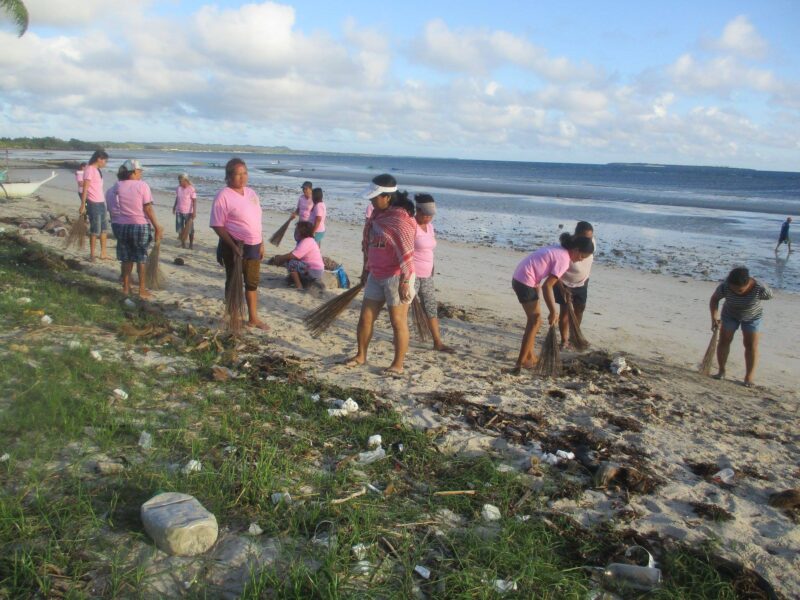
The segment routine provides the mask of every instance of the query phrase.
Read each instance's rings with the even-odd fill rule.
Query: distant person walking
[[[79,169],[75,173],[76,182],[78,187],[78,195],[81,200],[82,198],[83,187],[84,175],[84,171],[88,163],[84,162],[80,164]]]
[[[722,379],[726,374],[726,365],[732,340],[736,331],[741,325],[745,352],[746,374],[742,384],[747,387],[753,387],[753,378],[758,359],[758,351],[759,331],[763,316],[762,301],[771,299],[773,294],[770,288],[751,277],[747,267],[738,267],[731,270],[725,281],[718,285],[710,300],[710,310],[713,329],[721,327],[717,353],[719,370],[715,378]],[[720,319],[719,304],[722,299],[726,300],[723,305]]]
[[[571,262],[569,268],[560,278],[561,285],[557,285],[553,288],[555,301],[559,306],[559,327],[561,339],[561,348],[565,349],[570,347],[569,328],[569,314],[565,292],[571,299],[577,320],[580,326],[587,302],[589,278],[596,249],[596,243],[592,225],[585,221],[579,221],[576,226],[574,234],[577,237],[584,237],[592,240],[593,248],[592,254],[577,262]]]
[[[107,223],[106,206],[103,188],[102,168],[106,166],[109,155],[103,150],[97,150],[93,154],[83,172],[83,186],[81,192],[81,202],[80,215],[87,215],[89,223],[90,245],[90,260],[95,261],[95,253],[96,239],[100,238],[101,259],[111,260],[107,253]]]
[[[326,227],[326,217],[327,211],[324,201],[322,188],[314,188],[312,191],[312,198],[313,206],[308,220],[313,224],[313,238],[321,249],[321,242],[325,235]]]
[[[149,244],[153,239],[150,224],[155,230],[155,241],[162,240],[163,229],[157,221],[153,207],[153,197],[149,185],[142,180],[143,169],[138,160],[130,159],[125,161],[118,171],[118,181],[106,194],[106,200],[111,218],[113,231],[117,239],[116,252],[117,258],[121,263],[121,279],[123,295],[131,292],[131,276],[134,263],[137,267],[140,299],[148,299],[152,297],[145,287],[145,264],[147,260]]]
[[[240,255],[244,258],[242,267],[246,301],[249,318],[248,325],[267,331],[269,327],[259,319],[257,309],[257,293],[260,277],[260,263],[264,256],[264,246],[262,236],[262,210],[259,198],[253,189],[247,187],[248,173],[245,162],[238,158],[233,158],[226,163],[225,174],[227,186],[216,194],[211,210],[210,225],[219,237],[218,254],[218,261],[225,266],[226,274],[226,293],[230,285],[242,285],[242,282],[233,282],[231,278],[234,270],[234,255]],[[239,247],[240,241],[244,246]]]
[[[512,277],[512,287],[526,315],[526,324],[517,361],[511,373],[518,374],[522,368],[533,368],[539,359],[533,354],[536,335],[541,325],[541,312],[539,299],[542,294],[549,311],[548,323],[552,326],[557,322],[556,304],[553,289],[572,263],[580,262],[593,254],[594,246],[590,238],[563,233],[560,239],[560,245],[546,246],[530,254],[519,263]]]
[[[783,223],[780,230],[779,239],[775,249],[775,253],[777,253],[782,243],[786,243],[788,247],[788,252],[791,253],[791,241],[789,237],[789,229],[792,222],[792,217],[788,217]]]
[[[190,229],[188,233],[189,249],[193,249],[194,231],[194,220],[196,217],[196,204],[197,194],[187,174],[184,173],[178,176],[179,185],[176,190],[176,196],[172,211],[175,216],[175,223],[176,231],[179,235],[182,249],[186,247],[186,238],[182,235],[184,229],[191,219]]]

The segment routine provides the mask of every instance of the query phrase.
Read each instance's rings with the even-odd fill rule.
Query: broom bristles
[[[588,341],[584,336],[580,328],[580,324],[571,299],[570,297],[567,302],[568,315],[569,331],[570,340],[575,348],[580,351],[586,350],[590,345]]]
[[[351,303],[359,293],[363,290],[365,283],[362,282],[324,303],[316,309],[306,315],[303,319],[304,324],[313,337],[317,337],[326,330]]]
[[[238,335],[243,328],[246,304],[245,300],[243,274],[243,255],[238,253],[234,253],[234,261],[233,268],[225,298],[225,322],[226,328],[232,335]],[[240,242],[239,246],[240,250],[244,247]]]
[[[269,242],[275,246],[279,246],[293,218],[291,217],[270,237]]]
[[[183,244],[187,241],[192,230],[194,217],[190,217],[186,222],[179,235],[179,239]]]
[[[700,373],[704,375],[709,375],[715,359],[719,335],[719,326],[716,326],[713,330],[711,339],[700,364]]]
[[[534,372],[538,375],[545,377],[555,377],[559,375],[561,370],[561,364],[559,347],[557,337],[557,326],[551,325],[546,336],[541,349],[538,361],[535,367]]]
[[[413,318],[417,334],[421,341],[428,341],[431,337],[430,325],[421,302],[419,296],[415,296],[412,302],[412,306]]]
[[[71,225],[66,238],[64,247],[68,248],[73,245],[78,247],[80,250],[84,250],[88,229],[86,219],[82,216],[81,216]]]
[[[145,283],[146,287],[152,290],[159,290],[164,288],[165,282],[165,276],[159,265],[160,253],[160,241],[156,241],[154,245],[153,249],[149,255],[145,264]]]

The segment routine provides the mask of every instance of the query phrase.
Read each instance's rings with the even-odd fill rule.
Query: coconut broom
[[[194,217],[190,217],[186,222],[179,235],[179,239],[183,246],[186,242],[188,240],[191,233],[192,232]]]
[[[419,296],[415,296],[412,302],[412,306],[413,318],[417,334],[421,341],[425,342],[430,340],[431,336],[430,325],[426,314],[419,298]]]
[[[700,364],[700,373],[707,376],[709,375],[715,359],[719,336],[719,325],[716,323],[712,331],[712,335],[711,339]]]
[[[269,239],[270,243],[275,246],[279,246],[290,224],[294,217],[290,217]]]
[[[557,326],[551,325],[546,336],[541,349],[539,359],[534,369],[535,373],[543,377],[555,377],[559,375],[561,370],[561,363],[560,354],[557,336]]]
[[[233,268],[226,291],[225,298],[225,322],[226,328],[232,335],[238,335],[243,328],[246,304],[245,300],[243,274],[243,252],[234,253],[234,259]],[[239,242],[239,250],[243,251],[243,245]]]
[[[365,286],[365,282],[361,282],[345,292],[329,300],[307,315],[303,318],[303,322],[313,337],[317,337],[326,330],[349,305]]]
[[[588,341],[581,332],[580,325],[572,300],[571,294],[562,283],[558,282],[561,287],[562,297],[566,299],[567,305],[568,316],[569,336],[574,348],[580,351],[586,350],[590,345]]]
[[[166,282],[166,278],[159,265],[160,255],[160,241],[156,241],[152,250],[149,255],[145,264],[145,283],[146,287],[152,290],[159,290],[164,288]]]
[[[88,233],[88,225],[84,215],[80,215],[77,220],[74,221],[69,230],[63,247],[68,248],[71,246],[75,246],[82,250],[84,249],[87,235]]]

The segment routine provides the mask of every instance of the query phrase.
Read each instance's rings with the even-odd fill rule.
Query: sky
[[[89,140],[186,142],[283,146],[307,150],[480,159],[586,163],[635,162],[725,166],[800,171],[800,4],[797,0],[629,2],[549,1],[328,1],[262,2],[149,0],[24,0],[32,19],[28,32],[18,38],[10,21],[0,14],[0,136],[51,136]]]

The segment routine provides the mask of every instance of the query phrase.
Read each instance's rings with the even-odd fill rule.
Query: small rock
[[[248,531],[248,535],[253,536],[258,536],[264,533],[263,532],[263,531],[257,523],[251,523],[249,526]]]
[[[102,357],[99,351],[95,350],[90,351],[90,355],[94,360],[98,361],[102,361]]]
[[[500,520],[502,516],[499,508],[493,505],[489,504],[484,504],[482,508],[481,513],[483,519],[488,522]]]
[[[193,459],[188,461],[182,469],[182,473],[186,475],[190,474],[194,472],[200,472],[202,469],[202,463],[197,460]]]
[[[170,555],[185,556],[192,556],[205,552],[215,543],[218,535],[218,525],[215,516],[203,507],[197,499],[187,494],[169,492],[160,494],[145,502],[141,508],[141,517],[145,530],[160,549]]]
[[[134,308],[136,307],[136,303],[132,300],[130,298],[126,298],[123,303],[124,306],[128,308]]]
[[[373,450],[365,452],[358,453],[358,463],[363,464],[370,464],[379,460],[380,460],[386,456],[386,451],[380,446]]]
[[[212,371],[212,375],[214,380],[223,382],[237,377],[236,373],[230,369],[226,367],[218,365],[214,365],[211,367]]]
[[[173,262],[174,262],[174,264],[179,266],[183,266],[186,264],[185,263],[184,259],[180,257],[176,257]]]

